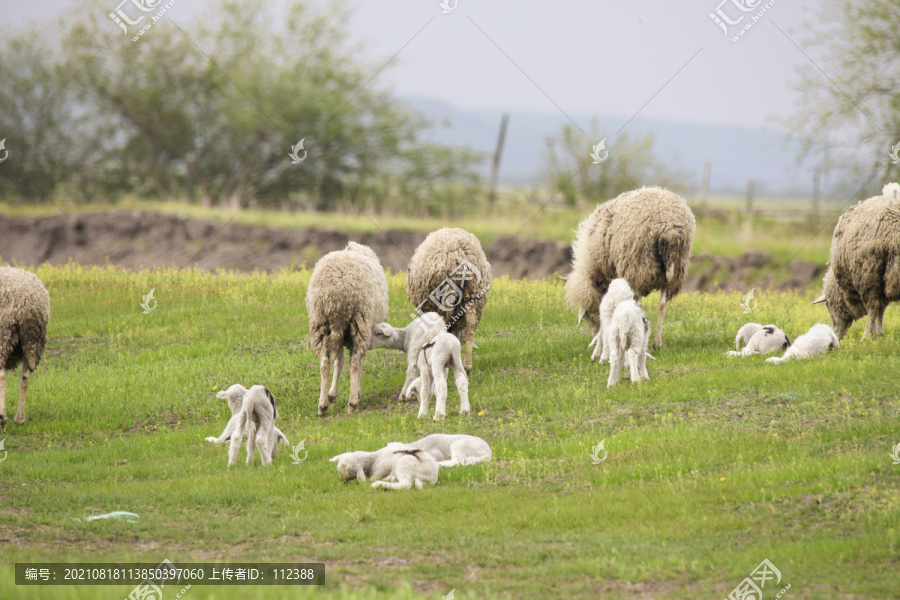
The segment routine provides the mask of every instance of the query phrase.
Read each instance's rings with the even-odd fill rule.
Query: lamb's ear
[[[356,475],[357,479],[361,482],[366,482],[366,476],[364,470],[361,468],[359,468]]]
[[[814,300],[811,304],[815,304],[822,303],[826,301],[826,297],[823,293],[823,295],[818,298],[819,299]]]
[[[226,391],[223,390],[216,393],[216,397],[220,399],[228,399],[228,395],[227,395]]]
[[[337,463],[339,459],[340,455],[336,456],[335,456],[329,459],[329,461],[333,463]]]
[[[586,310],[583,306],[579,310],[578,321],[577,325],[580,326],[580,324],[583,319],[586,312]]]

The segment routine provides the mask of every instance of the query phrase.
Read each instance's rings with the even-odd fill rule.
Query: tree
[[[897,178],[900,166],[892,163],[889,153],[892,146],[900,141],[900,40],[895,31],[900,19],[900,0],[832,0],[823,7],[821,20],[825,28],[809,33],[802,43],[815,60],[798,68],[799,77],[795,86],[799,94],[796,113],[785,121],[793,132],[792,137],[800,143],[800,160],[821,163],[824,171],[834,168],[843,169],[860,183],[872,180],[863,194],[880,191],[883,183]]]

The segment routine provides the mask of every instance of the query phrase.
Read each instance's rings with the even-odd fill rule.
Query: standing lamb
[[[621,277],[631,285],[637,301],[654,290],[662,290],[658,311],[658,327],[654,345],[659,348],[662,344],[662,331],[667,302],[678,294],[686,276],[695,228],[695,219],[686,202],[676,194],[658,187],[647,187],[621,194],[616,198],[598,206],[596,210],[579,224],[573,247],[573,271],[566,277],[565,298],[568,306],[579,309],[579,320],[587,318],[595,335],[599,330],[598,308],[612,280]]]
[[[770,325],[761,326],[752,334],[742,351],[730,351],[726,352],[726,356],[748,356],[758,354],[768,354],[781,350],[787,349],[791,343],[785,332],[776,326]],[[741,332],[744,332],[748,325],[758,325],[754,323],[745,325],[741,328],[736,339],[736,347],[741,337]]]
[[[613,387],[618,382],[623,366],[627,366],[632,383],[639,384],[641,379],[649,379],[646,367],[647,349],[651,332],[648,318],[639,305],[632,299],[619,304],[613,313],[605,343],[610,349],[610,373],[607,387]]]
[[[29,375],[37,368],[44,350],[50,315],[50,295],[38,277],[25,270],[9,267],[0,267],[0,428],[4,427],[7,420],[6,407],[6,370],[12,370],[22,363],[19,393],[19,399],[15,422],[22,425],[25,421],[25,409]]]
[[[604,339],[604,331],[607,331],[615,308],[622,302],[635,299],[634,292],[624,279],[617,278],[610,283],[609,288],[600,304],[599,311],[600,328],[588,347],[595,346],[590,359],[595,360],[599,354],[599,363],[602,364],[609,359],[609,350]]]
[[[386,277],[377,256],[371,248],[351,241],[344,250],[328,253],[317,262],[311,277],[306,298],[311,342],[320,360],[320,394],[317,413],[322,416],[337,396],[339,377],[343,366],[345,346],[350,352],[350,393],[348,412],[358,407],[362,363],[368,348],[373,327],[386,319],[389,307],[388,287]],[[328,383],[331,370],[331,361],[335,362],[334,376],[329,390]]]
[[[461,345],[458,339],[448,332],[442,332],[422,347],[417,358],[417,364],[420,376],[409,385],[409,392],[415,391],[419,397],[420,405],[418,418],[426,418],[430,397],[433,391],[436,397],[434,421],[446,417],[446,404],[448,392],[447,375],[450,367],[454,369],[455,383],[461,402],[460,415],[468,415],[470,411],[467,376],[461,360]]]
[[[825,324],[820,323],[812,326],[808,332],[798,337],[782,357],[771,357],[766,359],[765,363],[778,364],[793,359],[809,358],[841,346],[838,339],[832,328]]]
[[[881,196],[875,196],[857,204],[840,217],[834,231],[829,262],[830,266],[823,280],[823,295],[812,303],[825,302],[839,338],[843,337],[854,321],[868,315],[867,323],[863,335],[883,335],[883,317],[888,304],[900,300],[900,184],[890,183],[884,186]]]
[[[422,312],[433,311],[440,313],[448,323],[448,330],[465,342],[465,369],[472,369],[472,353],[475,332],[482,315],[493,279],[491,267],[479,241],[473,234],[458,228],[443,228],[429,234],[416,250],[409,264],[407,275],[407,294],[421,316]]]
[[[374,327],[370,343],[370,349],[387,348],[385,349],[404,350],[407,354],[407,364],[406,377],[400,395],[400,399],[406,399],[410,385],[416,377],[417,359],[422,346],[446,329],[446,323],[438,313],[430,312],[417,317],[408,325],[401,328],[393,327],[387,323],[379,323]]]

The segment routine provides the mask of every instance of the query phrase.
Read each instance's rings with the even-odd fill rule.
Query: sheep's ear
[[[220,399],[227,399],[228,397],[226,391],[223,390],[216,393],[216,397]]]
[[[582,306],[579,310],[578,321],[577,325],[581,326],[580,325],[580,324],[583,319],[586,312],[586,309]]]
[[[826,297],[823,293],[823,295],[818,298],[819,299],[814,300],[811,304],[815,304],[822,303],[826,301]]]

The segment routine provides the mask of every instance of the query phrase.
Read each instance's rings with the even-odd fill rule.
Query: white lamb
[[[356,451],[344,453],[331,458],[330,462],[337,463],[337,469],[342,480],[349,480],[355,478],[363,483],[369,477],[375,480],[371,487],[383,487],[387,489],[409,489],[414,485],[421,490],[425,483],[437,484],[439,466],[428,452],[399,443],[392,443],[375,452]]]
[[[456,388],[460,396],[460,415],[468,415],[470,411],[468,392],[468,381],[461,357],[461,345],[459,339],[447,332],[443,332],[424,345],[420,351],[417,360],[420,376],[410,384],[409,392],[416,390],[420,403],[418,418],[426,418],[430,397],[433,391],[436,397],[434,421],[446,417],[446,404],[448,392],[447,377],[450,366],[454,371]]]
[[[793,359],[809,358],[840,347],[839,339],[833,329],[826,324],[818,323],[811,327],[808,332],[798,337],[787,350],[782,357],[773,357],[766,359],[765,363],[778,364]]]
[[[746,347],[753,335],[757,333],[762,327],[762,325],[755,323],[745,323],[739,330],[735,338],[735,350],[741,350],[740,344],[742,341]]]
[[[777,351],[786,349],[790,346],[791,342],[783,330],[774,325],[759,326],[754,323],[744,325],[739,331],[736,340],[736,346],[738,343],[738,339],[742,339],[742,332],[746,333],[748,325],[754,325],[760,328],[748,338],[746,345],[741,351],[730,351],[726,352],[726,356],[748,356],[758,354],[769,354]]]
[[[469,435],[431,434],[408,445],[425,451],[437,461],[438,466],[447,468],[459,465],[467,466],[482,462],[490,461],[492,457],[492,452],[487,442],[478,437]]]
[[[258,444],[262,465],[266,466],[271,463],[274,450],[279,438],[275,432],[274,422],[277,416],[277,410],[274,397],[266,387],[256,384],[248,390],[239,384],[234,384],[226,390],[217,393],[217,397],[229,400],[233,397],[241,397],[241,403],[238,414],[232,417],[235,426],[230,434],[230,445],[228,459],[228,467],[234,464],[245,434],[247,435],[247,464],[251,463]]]
[[[417,361],[420,350],[425,344],[441,332],[446,331],[446,323],[439,313],[429,312],[419,316],[408,325],[401,328],[392,326],[385,322],[375,324],[370,341],[370,349],[383,348],[387,349],[402,350],[407,353],[407,364],[406,377],[399,399],[404,400],[408,397],[411,384],[416,377]]]
[[[632,299],[619,304],[614,311],[605,340],[610,349],[610,372],[607,387],[612,387],[618,382],[623,366],[627,366],[632,383],[638,384],[641,379],[649,379],[646,368],[647,350],[650,337],[650,327],[649,320],[639,305]]]
[[[604,332],[608,330],[615,308],[622,302],[635,299],[635,294],[625,279],[617,278],[612,281],[599,306],[599,313],[600,325],[597,333],[588,347],[595,346],[590,359],[595,360],[599,354],[599,363],[602,364],[609,360],[609,349],[605,342]]]
[[[217,437],[210,436],[204,439],[210,443],[221,444],[230,441],[231,436],[235,429],[239,418],[244,396],[248,391],[245,387],[239,384],[234,384],[226,390],[217,392],[216,397],[227,401],[230,410],[232,415],[221,435]],[[271,457],[275,458],[277,451],[277,445],[279,441],[283,441],[285,445],[290,446],[288,439],[278,427],[273,425],[271,445],[272,450]],[[256,436],[256,441],[257,445],[261,445],[261,436],[265,434],[260,430]],[[275,413],[277,417],[277,411]]]

